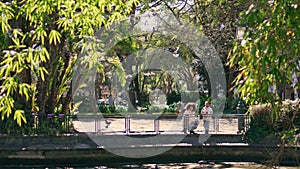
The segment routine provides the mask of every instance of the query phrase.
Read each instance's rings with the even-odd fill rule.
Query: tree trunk
[[[37,93],[37,104],[39,108],[39,115],[43,117],[46,117],[46,111],[45,106],[46,106],[47,90],[48,84],[49,84],[47,75],[45,73],[45,80],[43,81],[40,76],[38,79],[37,88],[38,95]],[[40,64],[43,65],[45,64]]]

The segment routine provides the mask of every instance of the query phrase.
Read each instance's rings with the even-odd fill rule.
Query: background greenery
[[[19,134],[34,133],[53,133],[58,132],[48,130],[48,126],[52,126],[59,132],[65,132],[65,122],[55,118],[49,121],[47,116],[53,114],[59,117],[59,114],[72,115],[78,107],[77,103],[73,102],[72,91],[80,85],[73,77],[75,63],[81,63],[82,68],[96,68],[97,72],[95,93],[97,100],[101,93],[97,86],[108,85],[111,80],[111,70],[115,69],[122,84],[130,86],[130,96],[127,101],[133,100],[134,107],[144,107],[152,113],[158,111],[175,112],[175,103],[181,100],[197,101],[198,107],[203,106],[204,101],[214,97],[218,93],[212,93],[211,87],[216,85],[211,83],[202,62],[198,60],[192,50],[175,37],[158,36],[154,30],[151,34],[137,35],[120,40],[106,55],[99,55],[97,49],[110,41],[120,37],[102,34],[103,40],[99,41],[94,34],[95,30],[101,29],[109,29],[109,26],[133,14],[156,10],[161,11],[168,10],[174,15],[179,23],[186,20],[198,27],[214,46],[218,52],[224,66],[227,83],[226,100],[211,100],[216,107],[221,103],[226,102],[224,113],[235,113],[237,102],[241,99],[248,106],[264,104],[270,105],[267,110],[260,110],[265,113],[253,113],[250,129],[247,135],[258,139],[268,133],[278,133],[284,138],[288,139],[292,135],[297,135],[298,116],[292,116],[299,111],[293,108],[287,108],[281,103],[284,99],[291,98],[291,93],[295,90],[299,90],[299,83],[294,81],[294,75],[299,79],[300,13],[298,0],[242,0],[238,1],[224,0],[176,1],[170,0],[152,1],[134,0],[124,1],[112,0],[108,1],[102,0],[29,0],[25,1],[13,0],[0,1],[0,68],[0,109],[1,117],[0,128],[2,133],[15,133]],[[181,71],[180,76],[186,81],[193,79],[193,75],[199,75],[198,83],[202,89],[197,97],[191,95],[186,91],[194,91],[191,86],[181,86],[165,72],[158,72],[155,76],[147,77],[139,73],[133,81],[127,81],[122,62],[131,55],[151,48],[163,48],[181,58],[190,67]],[[160,109],[154,106],[149,106],[149,100],[150,94],[156,87],[165,92],[169,109]],[[117,106],[99,106],[101,112],[113,113],[136,110],[131,107]],[[81,103],[85,111],[90,111],[94,108],[82,97]],[[245,27],[245,33],[243,37],[237,39],[236,34],[237,27]],[[79,56],[88,52],[91,57],[88,61],[79,59]],[[34,123],[32,113],[36,113],[39,118],[39,123]],[[137,64],[141,58],[137,57],[129,66]],[[276,92],[269,92],[270,88],[274,88]],[[148,70],[141,73],[148,73],[155,70]],[[290,121],[297,123],[286,123]]]

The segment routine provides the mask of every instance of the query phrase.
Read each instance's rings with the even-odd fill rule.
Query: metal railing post
[[[157,135],[159,132],[159,120],[158,119],[154,119],[154,130]]]
[[[97,133],[97,117],[95,113],[94,114],[94,133]]]
[[[131,117],[127,116],[125,118],[125,132],[127,136],[130,132],[130,118]]]
[[[186,133],[188,129],[189,125],[188,127],[189,116],[188,115],[184,115],[184,126],[183,124],[184,129],[184,133]]]
[[[242,133],[242,131],[245,131],[245,115],[243,114],[238,114],[238,133]]]
[[[97,116],[97,134],[100,133],[101,133],[101,117],[99,117],[98,113]]]

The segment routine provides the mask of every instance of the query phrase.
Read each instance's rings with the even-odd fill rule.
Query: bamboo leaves
[[[17,123],[17,124],[21,126],[22,122],[26,123],[27,122],[25,117],[24,114],[25,114],[24,110],[16,110],[14,114],[14,119]]]
[[[3,34],[7,32],[11,29],[10,24],[9,26],[8,21],[13,17],[14,17],[13,11],[11,7],[6,5],[2,2],[0,2],[0,11],[1,15],[0,17],[1,29]]]
[[[54,45],[56,45],[56,44],[61,42],[60,37],[61,39],[61,34],[55,30],[51,30],[49,36],[49,42],[51,45],[53,41]]]
[[[3,118],[12,116],[19,126],[26,121],[25,115],[34,109],[39,111],[40,115],[55,112],[64,103],[63,107],[69,107],[70,103],[63,100],[70,100],[69,98],[65,99],[66,93],[70,93],[73,70],[73,67],[81,51],[80,46],[85,46],[86,39],[93,38],[95,30],[104,26],[108,26],[114,22],[129,14],[134,10],[139,1],[133,0],[125,2],[117,0],[108,1],[102,0],[80,0],[76,1],[72,0],[29,0],[21,2],[15,1],[9,1],[5,3],[0,2],[0,62],[0,87],[1,91],[0,100],[0,112]],[[92,53],[92,59],[90,67],[98,66],[99,71],[103,71],[101,63],[98,63],[99,57],[95,49]],[[106,61],[110,61],[114,64],[119,64],[113,60],[105,59]],[[54,65],[56,60],[60,61],[58,66]],[[52,106],[50,110],[46,108],[49,104]],[[32,105],[25,110],[25,105]]]

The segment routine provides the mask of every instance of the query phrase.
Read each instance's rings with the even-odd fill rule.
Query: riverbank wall
[[[105,146],[96,144],[90,137],[85,134],[77,134],[79,135],[61,136],[0,136],[0,165],[41,165],[45,164],[52,165],[83,165],[126,163],[153,163],[176,162],[220,161],[243,162],[247,162],[266,163],[276,158],[279,153],[281,153],[280,159],[280,163],[286,165],[297,165],[300,160],[300,152],[299,148],[293,147],[281,147],[277,138],[271,138],[259,143],[251,144],[244,140],[242,135],[210,135],[204,142],[199,142],[199,135],[186,135],[177,145],[159,144],[147,145],[139,144],[131,145],[125,144],[110,146],[108,151]],[[143,158],[130,158],[121,156],[114,154],[114,150],[120,151],[141,152],[147,152],[156,151],[163,148],[167,150],[157,155]],[[112,135],[94,135],[98,140],[102,140],[105,143],[111,140],[122,140],[124,136]],[[171,140],[176,137],[180,137],[177,135],[161,135],[160,139],[165,140]],[[147,138],[151,140],[154,136],[148,135],[127,136],[134,138]]]

